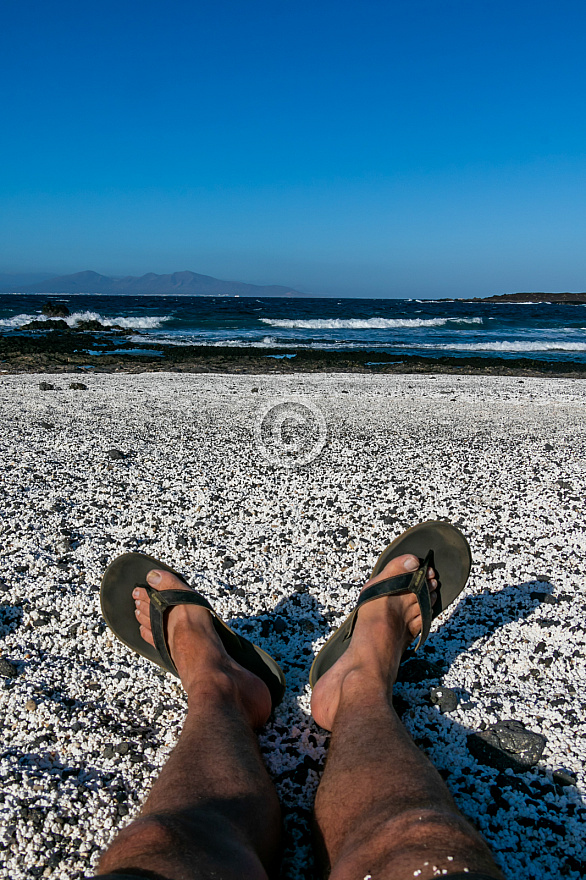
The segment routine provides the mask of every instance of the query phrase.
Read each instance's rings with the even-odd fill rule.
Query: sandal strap
[[[418,601],[422,622],[419,638],[414,650],[416,651],[423,645],[427,638],[431,627],[432,615],[431,599],[427,583],[427,570],[433,561],[433,552],[429,551],[417,570],[385,579],[365,589],[361,594],[353,613],[354,616],[346,639],[351,637],[356,621],[358,611],[361,606],[380,597],[414,593]]]
[[[170,654],[164,632],[164,614],[167,609],[174,606],[184,604],[196,605],[205,608],[214,614],[212,606],[205,598],[195,591],[179,590],[172,590],[158,591],[145,583],[136,585],[146,590],[150,601],[150,622],[155,647],[166,664],[178,674]]]

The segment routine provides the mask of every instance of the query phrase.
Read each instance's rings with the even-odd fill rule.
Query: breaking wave
[[[470,351],[517,352],[569,351],[586,352],[586,343],[557,341],[530,342],[518,340],[507,341],[474,343],[430,344],[420,344],[404,347],[431,348],[445,350]]]
[[[40,316],[36,315],[21,314],[8,318],[0,319],[0,327],[7,329],[17,329],[24,324],[34,320],[38,320]]]
[[[459,318],[403,319],[373,318],[363,319],[359,318],[351,319],[282,319],[260,318],[261,322],[276,328],[287,329],[314,330],[341,330],[348,329],[352,330],[395,329],[411,329],[419,327],[440,327],[450,324],[482,324],[484,319],[480,317]]]
[[[57,319],[37,314],[20,314],[10,318],[0,319],[0,327],[7,329],[17,329],[30,322],[35,321],[45,322],[53,320],[62,320],[73,330],[80,321],[98,321],[107,328],[116,325],[125,329],[148,330],[157,329],[170,319],[170,316],[129,316],[107,317],[97,312],[87,310],[82,312],[75,312],[66,317]]]

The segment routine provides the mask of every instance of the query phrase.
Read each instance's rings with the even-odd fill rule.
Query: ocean
[[[266,298],[153,296],[45,295],[0,294],[0,334],[10,336],[43,332],[22,329],[27,322],[40,319],[42,306],[47,300],[64,302],[72,313],[66,322],[73,328],[81,320],[97,320],[107,327],[117,325],[126,329],[137,344],[154,343],[160,344],[280,348],[284,354],[295,348],[339,351],[366,350],[378,353],[387,361],[391,355],[417,355],[430,358],[446,356],[466,358],[477,357],[586,363],[586,305],[542,303],[493,303],[453,301],[387,300],[316,298]]]

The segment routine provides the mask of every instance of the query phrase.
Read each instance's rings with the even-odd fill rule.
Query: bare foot
[[[229,656],[215,630],[210,612],[204,608],[193,605],[178,605],[165,612],[165,632],[170,653],[184,687],[190,700],[231,699],[241,708],[253,727],[260,727],[266,722],[271,710],[271,697],[267,686],[261,679],[241,666]],[[145,588],[135,588],[133,595],[142,638],[150,644],[154,645],[150,621],[150,601]],[[169,572],[154,570],[147,574],[147,582],[156,590],[191,590],[181,581]]]
[[[325,729],[332,730],[343,687],[356,686],[366,693],[369,688],[383,689],[390,695],[404,651],[421,629],[421,616],[419,606],[414,593],[391,597],[385,597],[366,603],[359,611],[349,647],[334,665],[318,680],[313,691],[311,704],[312,714],[317,723]],[[381,573],[367,582],[366,587],[393,576],[416,570],[421,563],[414,555],[403,555],[391,560]],[[437,584],[434,570],[429,568],[427,574],[432,603],[435,601]]]

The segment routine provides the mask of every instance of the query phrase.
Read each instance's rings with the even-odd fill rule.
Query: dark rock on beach
[[[7,678],[12,678],[16,677],[18,673],[16,668],[14,665],[4,658],[0,658],[0,675],[1,675]]]
[[[42,308],[42,314],[48,317],[57,318],[68,317],[70,313],[69,309],[64,303],[52,301],[47,301]]]
[[[430,692],[430,700],[433,705],[437,705],[441,712],[443,713],[452,711],[457,708],[459,701],[458,697],[455,691],[446,687],[442,687],[438,688],[432,688]]]
[[[517,772],[522,772],[536,765],[540,759],[547,741],[543,735],[527,730],[522,723],[514,720],[504,720],[492,725],[485,730],[469,735],[467,739],[467,743],[470,753],[482,763],[500,770],[511,769]]]
[[[75,326],[75,330],[84,332],[105,330],[110,328],[103,325],[100,321],[94,320],[88,320],[84,321],[78,321]]]
[[[70,329],[68,324],[62,320],[55,320],[51,319],[47,321],[34,320],[22,325],[21,330],[41,330],[46,331],[50,330],[57,331],[67,331]]]
[[[553,773],[554,782],[562,786],[573,786],[577,784],[577,777],[573,772],[560,768]]]
[[[111,449],[106,451],[107,457],[112,460],[122,460],[126,458],[125,453],[117,449]]]
[[[43,381],[39,383],[39,389],[42,391],[47,391],[56,390],[55,385],[44,381]]]
[[[88,386],[83,383],[79,382],[73,382],[68,385],[69,389],[74,390],[87,390]]]

